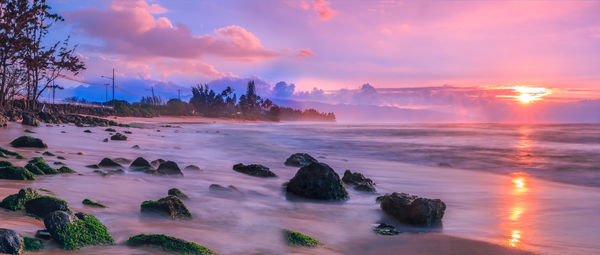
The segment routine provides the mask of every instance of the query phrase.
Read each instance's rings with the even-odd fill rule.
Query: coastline
[[[184,124],[209,124],[211,123],[226,124],[257,123],[268,123],[267,121],[259,120],[246,120],[242,119],[220,118],[213,118],[197,116],[164,116],[145,118],[147,117],[129,117],[109,116],[105,119],[116,121],[115,122],[119,123],[127,124],[134,123],[147,123],[152,124],[167,123],[171,123],[175,124],[179,123]]]

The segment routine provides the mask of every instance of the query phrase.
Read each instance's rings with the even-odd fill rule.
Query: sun
[[[515,99],[525,104],[540,100],[545,96],[551,94],[551,91],[545,88],[538,88],[519,86],[513,87],[514,91],[521,94],[515,96]]]

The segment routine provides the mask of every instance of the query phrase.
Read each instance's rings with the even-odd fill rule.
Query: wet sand
[[[155,129],[115,128],[119,131],[130,130],[130,141],[101,141],[110,135],[102,128],[78,128],[70,125],[34,128],[11,123],[10,127],[0,130],[0,146],[10,149],[8,142],[24,133],[25,127],[32,130],[49,145],[48,151],[67,158],[64,162],[82,175],[43,176],[34,181],[18,181],[0,180],[0,198],[27,187],[48,189],[58,197],[65,199],[73,210],[93,214],[106,225],[118,245],[107,247],[87,247],[77,251],[64,251],[53,245],[38,254],[161,254],[160,250],[149,248],[132,248],[122,245],[129,236],[141,233],[163,233],[196,242],[223,254],[508,254],[521,254],[527,251],[548,254],[584,254],[597,250],[593,245],[594,235],[584,231],[590,228],[586,220],[595,215],[595,204],[573,211],[575,201],[564,201],[563,196],[597,202],[597,189],[549,182],[525,176],[506,176],[476,171],[423,166],[363,158],[347,158],[340,148],[320,148],[313,153],[300,145],[291,146],[277,143],[272,133],[262,130],[274,128],[287,134],[297,128],[271,124],[182,124],[177,127]],[[282,184],[292,177],[298,168],[283,166],[284,159],[297,150],[309,152],[330,165],[340,174],[347,168],[360,170],[377,183],[378,194],[368,194],[349,189],[350,200],[340,203],[288,200],[282,190]],[[441,227],[430,229],[402,227],[403,233],[394,237],[376,236],[371,229],[374,223],[382,221],[396,223],[383,214],[374,200],[376,196],[396,191],[445,200],[448,208]],[[179,178],[155,176],[128,171],[124,174],[103,177],[83,166],[97,163],[104,157],[133,159],[140,155],[149,160],[160,158],[177,162],[181,168],[191,163],[200,166],[203,171],[184,171],[185,177]],[[176,186],[191,198],[184,202],[194,216],[191,220],[171,220],[140,215],[139,206],[142,201],[164,197],[168,189]],[[0,227],[14,229],[23,235],[30,236],[43,227],[43,222],[25,216],[23,212],[11,212],[0,208]],[[325,243],[325,247],[313,249],[286,247],[281,232],[282,228],[289,228],[312,236]],[[237,162],[264,164],[280,176],[272,179],[255,178],[234,172],[230,167]],[[233,195],[211,192],[207,187],[214,183],[225,186],[234,184],[243,194]],[[86,207],[80,203],[85,198],[90,198],[109,206],[105,209]],[[29,158],[40,155],[36,149],[16,149],[20,153]],[[561,239],[565,234],[583,242],[580,248]],[[19,165],[24,165],[27,161],[9,159]],[[48,162],[63,161],[52,157],[45,157]],[[131,149],[132,145],[140,145],[140,150]],[[575,232],[560,233],[566,231],[571,226]],[[82,133],[86,129],[94,133]],[[516,230],[520,237],[514,237]]]

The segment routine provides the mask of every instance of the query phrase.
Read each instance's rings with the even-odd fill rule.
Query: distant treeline
[[[181,116],[198,116],[228,118],[244,119],[249,120],[262,120],[277,121],[281,120],[300,121],[336,121],[335,113],[321,113],[314,109],[308,109],[303,111],[286,107],[280,107],[276,105],[269,99],[264,99],[257,95],[254,81],[250,81],[247,86],[246,93],[237,98],[230,86],[218,94],[206,85],[198,85],[192,88],[192,98],[187,102],[181,100],[176,98],[165,101],[159,97],[143,97],[140,102],[130,104],[126,101],[115,101],[114,109],[117,115],[122,116],[138,116],[149,117],[162,115]],[[99,102],[88,102],[83,99],[72,98],[67,98],[67,101],[92,104],[112,105],[112,102],[101,103]]]

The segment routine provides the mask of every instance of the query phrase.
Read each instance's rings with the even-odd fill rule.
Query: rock
[[[145,159],[141,157],[138,157],[131,163],[130,168],[137,170],[151,169],[152,167],[152,165]]]
[[[29,161],[25,168],[34,173],[38,175],[48,175],[57,174],[60,172],[48,165],[43,158],[39,157],[34,157],[33,159]]]
[[[84,132],[87,133],[92,133],[92,131],[88,129],[86,130],[82,131]]]
[[[132,161],[128,159],[124,158],[115,158],[114,161],[122,165],[130,164]]]
[[[41,196],[30,200],[25,203],[25,209],[28,214],[31,214],[43,219],[52,212],[57,211],[63,211],[70,212],[67,202],[61,199],[49,196]]]
[[[151,162],[152,165],[158,166],[162,163],[166,161],[162,159],[158,159]]]
[[[0,179],[17,180],[34,180],[35,178],[35,174],[26,169],[22,167],[14,166],[11,164],[9,165],[0,167]],[[6,162],[11,163],[7,161],[2,161],[2,162]]]
[[[373,230],[376,234],[383,235],[397,235],[401,232],[395,228],[395,226],[384,223],[380,223],[382,224],[375,224],[374,228],[373,226]]]
[[[116,133],[115,135],[111,136],[111,138],[109,139],[113,140],[126,141],[130,139],[126,136],[120,133]]]
[[[136,149],[140,149],[140,146],[139,145],[135,145],[130,148]]]
[[[86,165],[85,167],[93,169],[99,169],[100,167],[98,165],[94,164],[90,165]]]
[[[240,163],[233,166],[233,170],[234,170],[238,172],[258,177],[277,177],[277,175],[271,171],[270,170],[269,168],[262,165],[255,164],[245,165],[241,163]]]
[[[185,167],[184,170],[197,170],[195,171],[201,170],[201,168],[195,165],[189,165]]]
[[[51,239],[51,234],[45,229],[43,230],[38,230],[35,235],[35,237],[42,239],[47,240]],[[58,211],[61,212],[63,211]]]
[[[24,132],[27,133],[35,133],[35,132],[28,129],[25,129]]]
[[[317,160],[308,154],[304,153],[295,153],[286,159],[285,164],[285,165],[290,166],[302,167],[305,166],[309,165],[312,163],[318,163],[318,160]]]
[[[130,131],[122,131],[126,134],[132,134],[132,132]]]
[[[283,232],[288,246],[297,247],[297,246],[308,247],[314,247],[318,246],[322,244],[321,242],[309,236],[302,234],[298,232],[294,232],[290,230],[284,228]]]
[[[110,132],[116,132],[116,130],[112,128],[107,128],[103,131]]]
[[[22,124],[25,125],[37,127],[41,126],[40,125],[39,119],[38,121],[33,115],[27,114],[24,113],[22,116]]]
[[[299,196],[312,199],[327,200],[342,200],[348,198],[348,193],[343,183],[336,172],[326,164],[322,163],[313,163],[299,169],[295,176],[288,182],[286,189],[289,192]]]
[[[3,254],[20,254],[23,250],[23,242],[20,237],[17,233],[16,231],[8,229],[0,228],[0,253]]]
[[[87,198],[85,198],[82,202],[82,204],[90,206],[97,207],[106,208],[106,206],[100,203],[99,203]]]
[[[24,157],[18,153],[17,153],[13,151],[7,150],[1,147],[0,148],[0,153],[4,154],[6,159],[7,154],[9,156],[13,156],[18,159],[25,159],[25,157]]]
[[[16,147],[24,147],[43,148],[47,148],[48,146],[44,143],[43,143],[41,139],[36,138],[29,136],[21,136],[11,142],[11,146]]]
[[[108,138],[104,138],[106,139],[103,139],[103,142],[108,142]]]
[[[349,170],[345,170],[342,180],[345,184],[353,185],[355,189],[356,190],[368,192],[376,192],[373,181],[371,179],[364,177],[364,175],[358,172],[353,173]]]
[[[212,184],[209,186],[209,190],[213,191],[222,192],[235,192],[242,193],[234,186],[230,185],[227,187],[221,186],[223,185],[216,184]]]
[[[113,160],[108,158],[105,158],[101,160],[101,162],[97,165],[100,167],[121,167],[121,165]]]
[[[417,225],[422,225],[429,226],[438,222],[442,219],[446,208],[446,204],[439,199],[429,199],[403,193],[394,193],[385,195],[377,199],[381,202],[380,206],[382,210],[402,222]]]
[[[161,163],[157,170],[157,174],[166,175],[183,175],[183,174],[178,166],[175,162],[171,161],[168,161]]]
[[[198,245],[198,244],[181,239],[161,234],[138,234],[140,235],[133,236],[128,239],[127,245],[138,247],[136,246],[157,246],[162,248],[163,250],[183,254],[210,255],[217,253],[203,246]]]
[[[29,252],[34,252],[42,250],[44,247],[43,241],[37,238],[23,237],[24,245],[24,249],[22,250]]]
[[[62,156],[57,156],[57,159],[64,160],[66,160],[66,158]]]
[[[75,173],[77,172],[73,170],[66,166],[63,166],[56,170],[58,171],[58,172],[62,174],[67,173]]]
[[[188,209],[187,209],[182,201],[178,197],[174,196],[168,196],[155,201],[151,200],[145,201],[141,204],[141,213],[151,213],[170,216],[172,219],[179,218],[191,218],[192,216]]]
[[[52,236],[64,249],[71,250],[77,249],[85,246],[98,245],[109,245],[113,244],[114,240],[109,234],[106,227],[92,215],[81,213],[77,213],[74,218],[71,213],[56,211],[48,215],[44,220],[44,224]]]
[[[188,199],[188,196],[186,195],[180,190],[176,188],[172,188],[168,190],[168,195],[171,196],[175,196],[181,199]]]
[[[40,197],[40,196],[35,190],[30,188],[25,188],[27,189],[21,189],[18,193],[10,195],[3,199],[0,203],[0,207],[10,210],[15,211],[25,209],[25,203],[30,200],[33,199]]]

